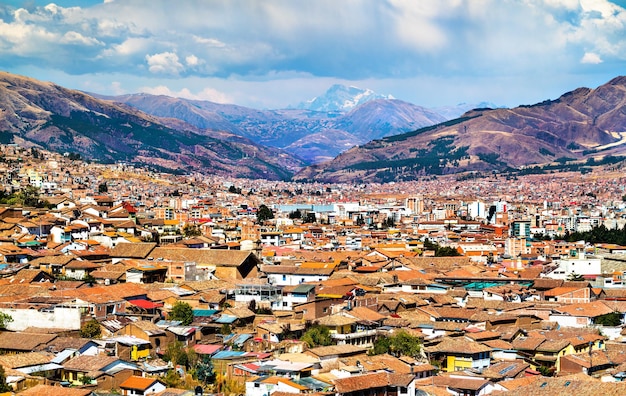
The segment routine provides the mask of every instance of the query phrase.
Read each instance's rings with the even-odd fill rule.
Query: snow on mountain
[[[352,86],[347,86],[339,84],[334,84],[326,91],[324,95],[316,97],[292,107],[296,109],[329,112],[347,112],[362,104],[375,99],[395,99],[390,95],[384,95],[378,94],[370,89],[363,89]]]

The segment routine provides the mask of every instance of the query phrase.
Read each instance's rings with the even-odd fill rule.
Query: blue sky
[[[257,108],[283,108],[318,96],[334,83],[353,85],[427,107],[486,101],[509,107],[552,99],[581,86],[594,88],[626,72],[626,0],[261,0],[118,0],[0,1],[0,70],[54,82],[65,87],[110,95],[143,92],[237,104]]]

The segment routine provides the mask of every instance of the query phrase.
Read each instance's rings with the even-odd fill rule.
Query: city
[[[598,167],[592,171],[514,176],[496,173],[423,177],[420,181],[382,184],[327,184],[235,179],[198,174],[185,176],[160,173],[122,163],[110,164],[89,163],[70,153],[61,154],[10,144],[1,146],[3,195],[0,213],[0,325],[0,361],[8,387],[24,394],[40,394],[55,383],[54,394],[106,394],[114,390],[130,394],[193,394],[201,389],[208,393],[257,395],[292,393],[351,395],[373,392],[406,395],[528,393],[569,387],[583,393],[619,394],[626,371],[625,289],[626,246],[620,245],[626,219],[625,174],[621,163]],[[595,238],[602,229],[606,241],[593,242],[575,237]]]

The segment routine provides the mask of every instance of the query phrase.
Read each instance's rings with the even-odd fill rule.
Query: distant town
[[[204,173],[173,175],[124,163],[103,164],[86,161],[77,153],[55,153],[30,146],[1,144],[0,155],[0,395],[209,395],[287,396],[295,394],[348,396],[531,395],[625,395],[626,385],[626,165],[620,161],[575,172],[510,175],[494,171],[420,177],[414,181],[385,183],[314,183],[225,178]]]

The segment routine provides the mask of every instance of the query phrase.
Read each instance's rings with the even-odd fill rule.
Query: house
[[[339,358],[353,356],[366,353],[367,349],[362,347],[346,344],[344,345],[325,346],[312,348],[305,351],[304,354],[306,354],[318,358],[322,367],[331,366],[336,363]]]
[[[65,273],[63,274],[67,277],[72,279],[81,280],[87,278],[93,272],[101,268],[101,265],[93,263],[89,261],[83,260],[72,260],[64,266]]]
[[[277,392],[285,392],[289,394],[293,394],[304,393],[310,390],[308,387],[300,384],[288,377],[286,377],[271,375],[273,376],[267,376],[257,377],[250,381],[246,381],[246,396],[263,396]]]
[[[430,354],[434,360],[441,361],[441,369],[447,372],[460,371],[468,369],[474,369],[481,370],[489,367],[490,363],[492,349],[480,343],[468,340],[464,338],[445,338],[440,343],[432,346],[424,347],[427,354]]]
[[[111,249],[111,257],[113,261],[113,264],[124,259],[146,259],[157,245],[156,243],[150,242],[144,243],[120,243]]]
[[[146,358],[150,355],[151,344],[150,341],[135,337],[122,335],[123,336],[115,336],[104,339],[103,342],[108,354],[112,355],[127,361],[135,361]]]
[[[213,269],[215,275],[218,279],[239,280],[250,278],[255,278],[259,276],[257,267],[260,262],[254,253],[249,251],[214,249],[197,249],[174,247],[157,247],[151,252],[149,256],[156,260],[184,262],[196,262],[196,269]]]
[[[411,396],[416,394],[415,387],[415,376],[409,373],[405,374],[390,373],[382,371],[358,375],[354,375],[349,377],[336,379],[334,382],[336,396],[374,396],[384,394],[391,394],[399,396]]]
[[[136,337],[146,341],[149,341],[151,345],[150,351],[153,356],[160,353],[162,348],[166,347],[167,341],[167,335],[164,329],[159,327],[151,321],[143,320],[139,320],[127,324],[123,329],[119,331],[119,335],[123,335],[132,337]]]
[[[165,390],[166,386],[161,380],[154,378],[147,378],[136,376],[130,376],[127,380],[120,384],[119,388],[122,390],[124,396],[142,396],[157,393]]]
[[[13,370],[24,374],[22,375],[32,375],[50,379],[57,378],[63,366],[54,362],[53,361],[54,355],[46,352],[28,352],[28,353],[4,355],[0,355],[0,365],[6,369]]]
[[[566,304],[554,309],[550,315],[548,320],[556,322],[561,326],[568,327],[587,327],[593,325],[596,319],[596,318],[613,313],[615,311],[610,308],[602,301],[594,301],[594,302],[575,304]]]
[[[138,366],[113,356],[95,355],[96,356],[82,355],[72,358],[63,364],[61,379],[75,385],[95,385],[99,389],[105,390],[116,389],[129,377],[138,372]]]
[[[294,286],[303,283],[320,282],[326,280],[331,276],[335,269],[334,265],[329,266],[329,268],[324,268],[304,267],[293,265],[261,265],[261,272],[267,275],[268,281],[270,284],[280,286]]]

